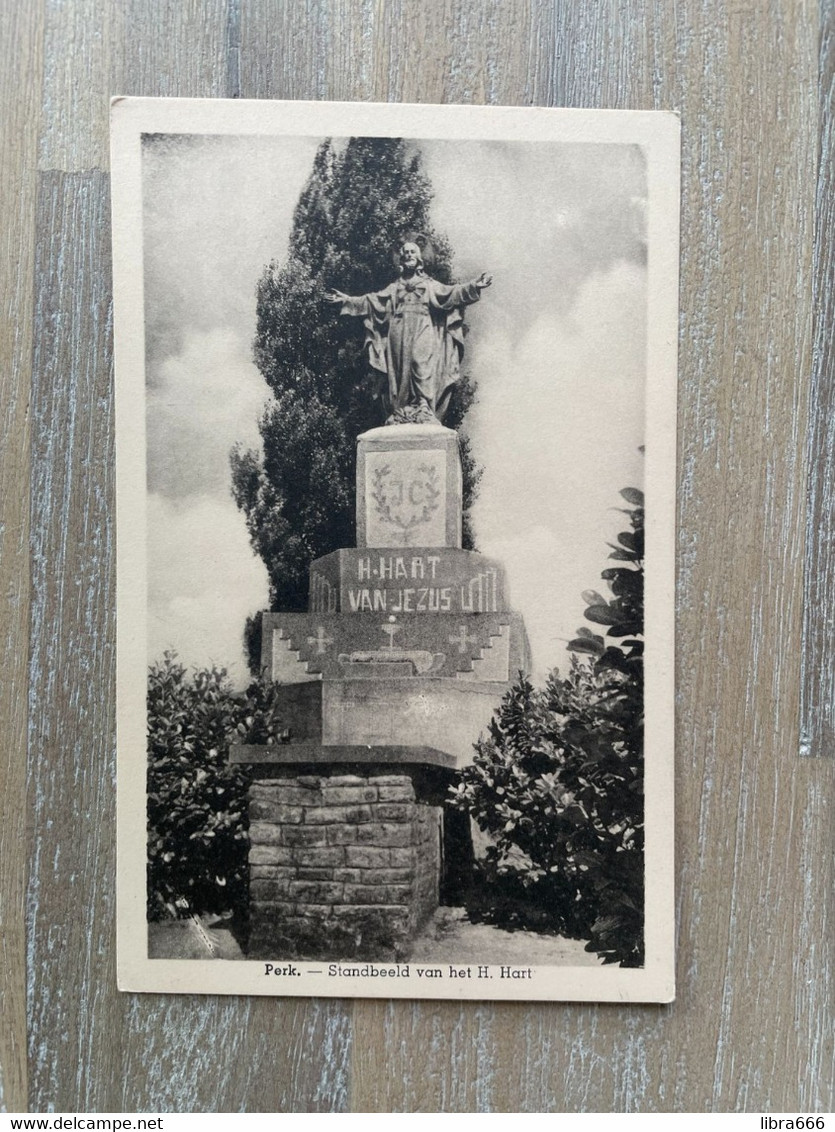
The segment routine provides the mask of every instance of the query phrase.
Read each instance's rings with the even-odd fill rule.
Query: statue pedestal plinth
[[[359,548],[461,547],[462,497],[462,477],[457,433],[435,423],[395,425],[369,430],[358,438],[357,469],[357,544]]]
[[[529,670],[528,643],[521,615],[510,611],[494,613],[418,613],[381,615],[365,613],[272,613],[264,615],[262,665],[274,682],[281,685],[281,718],[287,729],[285,751],[320,743],[323,757],[331,750],[353,749],[357,760],[374,759],[380,749],[428,748],[449,758],[449,764],[459,769],[472,763],[473,746],[519,670]]]

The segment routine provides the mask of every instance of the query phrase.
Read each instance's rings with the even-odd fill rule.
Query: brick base
[[[441,807],[418,801],[411,778],[403,774],[330,774],[324,771],[316,774],[289,773],[282,777],[254,780],[249,791],[250,841],[250,957],[399,959],[407,957],[414,936],[438,906],[441,863]]]

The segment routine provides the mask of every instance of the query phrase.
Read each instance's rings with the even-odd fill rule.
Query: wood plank
[[[798,5],[781,5],[771,35],[750,4],[732,9],[683,14],[682,70],[689,78],[680,95],[685,133],[682,301],[682,406],[680,430],[682,481],[679,648],[679,851],[682,964],[681,1018],[687,1020],[667,1056],[691,1058],[698,1071],[680,1076],[676,1093],[686,1105],[741,1109],[797,1104],[817,1088],[807,1046],[792,1022],[800,984],[786,973],[793,967],[795,942],[775,935],[773,917],[792,925],[809,912],[798,887],[784,885],[783,876],[803,877],[817,919],[826,915],[826,876],[804,861],[809,845],[825,835],[825,818],[793,756],[796,728],[803,492],[802,419],[810,345],[810,264],[815,122],[814,105],[815,40],[811,9]],[[777,1049],[764,1035],[776,1026],[796,1036]],[[792,84],[772,82],[777,66],[796,76]]]
[[[340,1112],[348,1110],[350,1087],[351,1018],[347,1004],[338,1000],[273,1000],[256,998],[204,996],[124,995],[129,1015],[122,1035],[121,1081],[111,1083],[124,1111],[229,1112]]]
[[[810,393],[807,456],[809,475],[807,512],[801,695],[801,755],[835,757],[835,651],[831,635],[835,608],[835,505],[832,498],[835,481],[835,351],[832,328],[835,315],[835,288],[833,274],[835,216],[833,150],[835,143],[835,2],[825,0],[821,5],[821,19],[818,84],[820,149],[818,166],[813,277],[814,295],[814,350]]]
[[[111,93],[110,84],[114,63],[114,43],[119,35],[120,5],[92,0],[75,0],[70,5],[57,0],[45,0],[43,108],[39,158],[39,169],[72,171],[108,168],[108,101]]]
[[[29,973],[30,1103],[35,1110],[113,1110],[105,1098],[119,1078],[119,1044],[109,1026],[106,1005],[115,982],[113,899],[115,867],[114,620],[112,366],[107,179],[103,173],[69,174],[42,174],[38,203],[38,233],[35,261],[35,327],[32,404],[32,598],[29,745],[29,788],[33,806],[28,897]]]
[[[0,764],[0,1111],[22,1111],[27,1105],[26,1044],[26,988],[24,910],[26,879],[25,839],[29,588],[29,401],[32,340],[32,297],[36,164],[40,95],[43,12],[41,3],[0,6],[0,41],[4,46],[4,65],[0,71],[0,105],[4,108],[0,133],[0,200],[4,222],[0,236],[0,293],[3,305],[4,332],[0,338],[0,504],[0,689],[0,734],[4,735]]]
[[[230,54],[230,39],[236,20],[237,0],[188,0],[175,4],[160,0],[128,0],[122,5],[113,5],[124,10],[118,50],[118,68],[113,80],[119,82],[121,89],[110,93],[163,97],[221,97],[235,95],[229,88],[228,61]]]
[[[448,0],[426,3],[403,0],[372,4],[356,1],[340,4],[319,0],[295,1],[250,0],[241,7],[240,34],[242,98],[323,99],[356,101],[443,102],[516,104],[524,101],[530,44],[537,41],[532,9],[538,7],[525,0],[488,0],[484,3],[454,4]]]

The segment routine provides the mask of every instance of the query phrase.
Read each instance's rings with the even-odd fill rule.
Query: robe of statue
[[[400,278],[382,291],[346,298],[339,313],[363,318],[370,366],[383,377],[383,399],[390,418],[407,411],[422,418],[443,420],[454,385],[460,375],[460,362],[463,351],[463,307],[479,300],[479,289],[474,282],[449,287],[421,272],[408,279]]]

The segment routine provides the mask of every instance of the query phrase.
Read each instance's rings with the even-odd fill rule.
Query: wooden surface
[[[2,501],[0,599],[3,616],[2,732],[0,1105],[9,1111],[322,1111],[824,1110],[833,1108],[832,804],[835,759],[800,758],[800,690],[807,441],[832,444],[832,408],[818,335],[817,385],[810,403],[815,184],[819,138],[819,11],[810,0],[611,0],[602,3],[409,0],[285,0],[0,0],[2,143]],[[677,784],[678,1002],[668,1007],[359,1002],[119,995],[114,982],[114,624],[112,372],[107,161],[107,97],[112,94],[445,101],[678,109],[683,119]],[[817,274],[827,284],[831,195],[823,168]],[[825,463],[816,460],[813,501],[823,514]],[[822,61],[832,81],[831,38]]]
[[[819,133],[820,155],[818,164],[813,271],[815,294],[813,356],[807,436],[808,495],[801,698],[801,753],[809,757],[835,757],[835,650],[832,646],[835,617],[835,387],[835,350],[833,346],[833,326],[835,322],[835,289],[833,277],[833,254],[835,250],[835,167],[833,153],[835,126],[835,3],[829,0],[823,4],[819,54]]]

